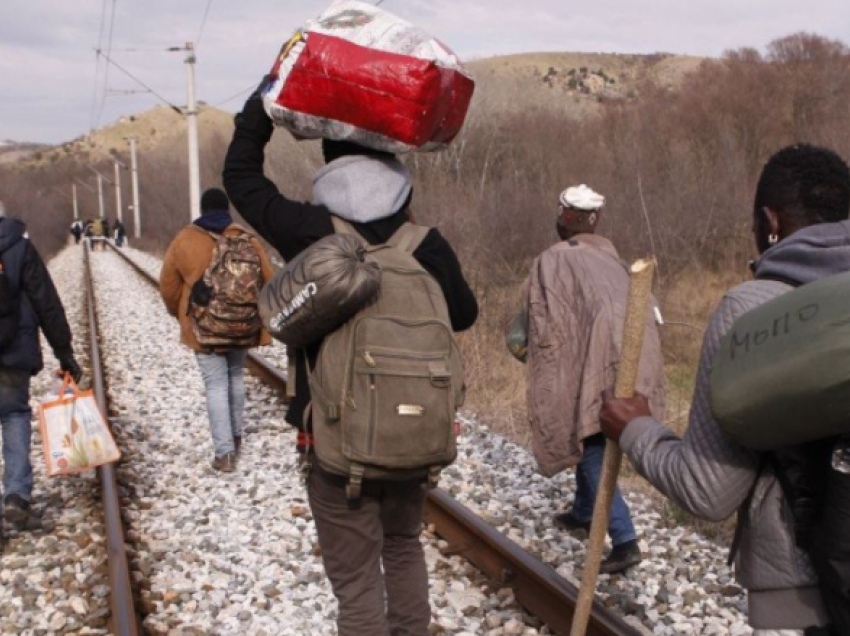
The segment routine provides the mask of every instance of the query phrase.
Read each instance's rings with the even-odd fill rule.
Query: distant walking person
[[[576,464],[576,492],[571,511],[556,516],[554,524],[566,531],[589,531],[602,466],[605,444],[599,420],[603,391],[614,388],[629,281],[628,267],[609,240],[595,234],[602,212],[605,198],[583,185],[567,189],[561,195],[556,227],[561,241],[541,254],[534,262],[525,288],[524,309],[527,313],[528,408],[533,437],[533,449],[542,473],[553,476]],[[617,490],[608,529],[614,547],[600,568],[603,573],[616,573],[638,564],[642,558],[629,509],[621,494]],[[654,411],[661,416],[664,411],[664,372],[659,338],[652,316],[648,315],[646,337],[640,367],[639,387],[651,397]]]
[[[75,238],[75,244],[79,245],[84,231],[83,224],[79,220],[75,220],[71,225],[70,230],[71,235]]]
[[[24,528],[29,517],[33,485],[33,474],[30,459],[32,413],[29,404],[29,379],[44,367],[38,333],[40,328],[46,337],[62,370],[79,382],[82,372],[74,357],[71,331],[61,302],[49,273],[38,253],[28,238],[23,221],[5,217],[5,211],[0,203],[0,420],[3,444],[3,513],[9,522]]]
[[[118,247],[124,247],[126,240],[126,230],[124,225],[120,220],[116,220],[113,230],[114,234],[115,245]]]
[[[242,442],[245,395],[244,370],[248,349],[271,343],[270,336],[262,330],[256,303],[262,285],[271,278],[273,271],[259,239],[232,221],[227,195],[221,189],[208,189],[201,198],[202,217],[179,232],[167,251],[160,277],[160,290],[167,310],[180,321],[182,343],[194,351],[205,383],[208,414],[214,449],[213,469],[233,473]]]

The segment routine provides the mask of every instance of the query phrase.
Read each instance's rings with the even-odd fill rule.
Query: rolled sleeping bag
[[[365,243],[358,236],[335,234],[323,238],[293,259],[266,284],[260,294],[259,309],[264,326],[273,337],[292,347],[305,347],[318,341],[346,322],[377,298],[381,281],[381,269],[378,263],[367,254]]]
[[[801,444],[850,432],[850,273],[842,273],[805,285],[771,300],[739,318],[725,337],[714,359],[710,377],[712,414],[723,430],[742,446],[758,450],[771,450]]]

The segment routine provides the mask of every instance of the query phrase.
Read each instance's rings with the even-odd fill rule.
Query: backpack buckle
[[[327,409],[326,416],[329,422],[337,422],[341,419],[340,408],[338,404],[328,404]]]
[[[346,488],[346,495],[348,502],[348,506],[350,510],[355,510],[359,509],[362,495],[362,485],[365,472],[364,467],[358,464],[352,464],[351,466],[349,479]]]
[[[433,466],[429,468],[428,480],[427,485],[428,489],[434,489],[438,487],[441,476],[442,468],[441,466]]]
[[[449,388],[451,384],[451,373],[444,364],[431,364],[429,367],[430,379],[433,386],[443,389],[445,388]]]

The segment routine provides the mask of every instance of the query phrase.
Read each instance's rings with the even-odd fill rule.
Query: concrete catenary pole
[[[91,165],[87,165],[88,169],[97,176],[97,187],[99,206],[99,215],[101,219],[105,219],[105,211],[103,193],[103,181],[105,177],[96,169]]]
[[[134,238],[137,239],[141,238],[141,224],[140,203],[139,190],[138,171],[136,138],[129,138],[131,154],[131,167],[132,187],[133,203],[134,225]]]
[[[193,43],[187,42],[185,46],[186,56],[185,60],[187,85],[187,108],[186,115],[188,127],[190,194],[190,214],[193,221],[200,217],[200,187],[198,125],[198,113],[195,94],[195,68],[196,58]]]
[[[97,175],[98,194],[99,208],[99,215],[101,219],[105,219],[105,213],[103,193],[103,178],[100,173],[96,173]]]
[[[114,159],[114,179],[116,202],[116,214],[118,221],[123,222],[122,198],[120,176],[120,170],[123,165],[118,161]]]
[[[72,183],[72,188],[73,210],[73,217],[75,221],[79,220],[79,211],[77,193],[77,188],[76,183]]]

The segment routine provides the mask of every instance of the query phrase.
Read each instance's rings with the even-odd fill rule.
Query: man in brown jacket
[[[201,201],[202,216],[175,237],[166,254],[160,277],[160,292],[169,313],[179,319],[181,331],[181,342],[194,351],[205,383],[208,413],[215,455],[212,465],[214,469],[226,472],[234,472],[236,456],[241,449],[245,397],[244,369],[249,347],[270,344],[271,338],[267,332],[260,330],[254,343],[248,347],[242,345],[209,347],[201,345],[196,334],[194,320],[190,311],[190,299],[193,287],[203,276],[212,259],[216,243],[215,235],[235,236],[248,231],[233,222],[229,212],[230,201],[221,189],[209,189],[203,195]],[[273,271],[259,239],[253,238],[252,242],[260,258],[263,285],[271,278]]]
[[[623,262],[610,241],[595,234],[604,202],[603,197],[583,185],[561,193],[557,227],[561,241],[534,260],[526,287],[526,306],[528,310],[528,408],[533,437],[533,448],[542,473],[550,477],[576,464],[577,490],[571,511],[557,516],[554,524],[568,531],[587,531],[590,526],[603,459],[605,439],[601,433],[599,417],[603,392],[614,387],[629,283],[628,265]],[[600,569],[607,573],[620,572],[640,562],[641,554],[627,504],[618,490],[612,509],[608,531],[614,547]],[[651,312],[647,317],[647,328],[638,385],[643,393],[650,396],[655,412],[664,413],[664,378],[660,342]]]

